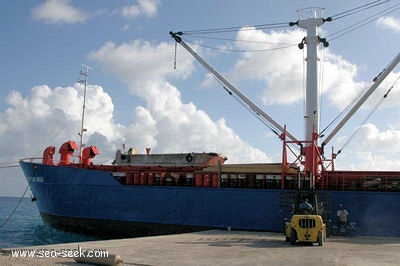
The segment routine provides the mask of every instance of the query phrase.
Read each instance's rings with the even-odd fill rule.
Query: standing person
[[[317,205],[317,211],[319,215],[323,218],[324,222],[326,222],[326,213],[323,202],[319,202]]]
[[[322,201],[317,204],[317,213],[322,217],[323,221],[326,225],[326,236],[329,237],[330,235],[331,226],[330,219],[327,218],[327,209],[326,211],[325,206]]]
[[[347,210],[345,209],[343,204],[339,204],[339,208],[337,212],[338,222],[338,224],[339,228],[343,226],[347,226],[349,214]]]

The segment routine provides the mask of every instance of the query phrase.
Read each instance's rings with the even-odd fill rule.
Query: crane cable
[[[296,46],[296,48],[298,44],[284,44],[283,46],[279,47],[272,48],[266,49],[255,49],[249,50],[231,49],[214,47],[207,45],[202,44],[202,43],[189,40],[186,38],[182,38],[185,42],[190,43],[203,47],[210,49],[222,51],[233,52],[247,53],[250,52],[264,52],[278,50],[284,49]]]
[[[359,126],[353,133],[345,142],[339,150],[338,149],[337,155],[341,153],[341,152],[348,144],[360,130],[362,125],[364,125],[367,121],[383,102],[387,97],[390,93],[400,78],[400,75],[386,92],[383,96],[377,103],[371,111],[362,122]]]
[[[322,136],[324,133],[326,131],[342,116],[353,106],[354,106],[364,94],[371,86],[373,84],[372,82],[365,86],[360,92],[338,115],[319,133],[319,136]]]
[[[259,114],[255,110],[251,108],[247,105],[238,97],[223,84],[214,74],[209,71],[209,72],[214,78],[222,87],[226,92],[230,95],[239,103],[248,110],[256,117],[265,125],[276,135],[279,137],[281,135],[278,133],[278,129],[276,128],[270,123],[261,118]]]
[[[189,37],[201,38],[206,39],[216,40],[229,41],[239,42],[252,43],[268,44],[272,44],[276,45],[277,44],[288,45],[292,45],[292,44],[277,42],[260,41],[250,40],[236,39],[228,38],[224,38],[207,36],[189,35]],[[296,45],[298,45],[297,42]]]
[[[251,113],[261,122],[272,132],[277,136],[280,138],[281,136],[280,129],[275,127],[273,124],[262,118],[258,112],[246,104],[235,94],[226,87],[214,74],[209,71],[208,71],[214,78],[230,96],[231,96],[240,104]],[[294,143],[290,144],[296,149],[300,149]]]
[[[182,31],[182,35],[189,37],[218,40],[229,41],[241,42],[264,43],[268,43],[270,42],[265,42],[245,40],[241,40],[224,38],[220,38],[208,36],[203,36],[206,34],[226,33],[230,32],[247,31],[251,31],[263,29],[274,29],[286,27],[289,27],[289,22],[283,22],[279,23],[261,24],[256,25],[244,26],[246,27],[240,26],[219,28],[200,30],[194,30]],[[213,47],[202,44],[198,42],[191,41],[186,38],[181,37],[186,41],[203,47],[211,49],[218,50],[234,52],[258,52],[283,49],[294,46],[297,46],[297,44],[277,43],[269,43],[274,45],[281,44],[284,46],[268,49],[242,50],[221,48]]]

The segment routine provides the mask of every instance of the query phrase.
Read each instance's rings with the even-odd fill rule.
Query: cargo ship
[[[376,77],[370,88],[344,119],[321,144],[318,120],[317,46],[321,44],[327,48],[328,42],[316,35],[316,28],[331,19],[322,19],[318,9],[307,10],[312,14],[290,24],[305,28],[307,35],[299,45],[300,50],[307,46],[306,131],[304,140],[296,138],[264,112],[216,71],[183,41],[181,32],[169,32],[173,39],[190,53],[218,80],[230,94],[234,94],[277,132],[282,143],[282,161],[278,163],[228,164],[225,156],[215,152],[195,152],[171,154],[153,154],[149,148],[143,153],[138,153],[133,149],[119,149],[112,164],[105,165],[91,163],[99,151],[96,146],[84,147],[82,142],[84,110],[82,116],[81,141],[80,146],[73,141],[67,141],[59,148],[60,160],[55,160],[56,147],[50,146],[45,149],[42,157],[21,159],[20,164],[37,204],[41,216],[44,221],[59,229],[80,233],[114,237],[127,237],[165,234],[213,229],[245,230],[283,232],[283,220],[291,215],[291,193],[301,188],[308,188],[317,192],[327,218],[334,225],[339,204],[343,204],[350,213],[350,220],[359,235],[388,236],[400,236],[400,171],[354,171],[336,170],[334,163],[336,154],[332,151],[329,160],[324,148],[332,137],[396,66],[400,60],[400,54]],[[290,160],[289,153],[294,153],[295,160]]]

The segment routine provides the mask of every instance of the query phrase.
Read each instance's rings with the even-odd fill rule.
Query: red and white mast
[[[319,131],[319,105],[318,66],[318,46],[321,42],[326,47],[329,45],[324,38],[320,38],[317,34],[317,27],[321,26],[326,21],[331,21],[331,18],[325,19],[322,18],[322,14],[323,8],[309,8],[298,10],[299,20],[289,24],[292,26],[296,25],[307,30],[307,35],[298,46],[302,50],[306,44],[307,48],[306,63],[307,61],[306,84],[306,96],[305,100],[306,104],[305,123],[305,146],[301,154],[305,156],[305,170],[311,177],[319,173],[319,167],[320,162],[318,152],[319,154],[318,138],[317,134]]]
[[[307,37],[298,45],[301,50],[307,44],[307,55],[306,59],[307,63],[306,92],[305,137],[305,147],[301,153],[305,158],[304,164],[306,173],[311,177],[319,176],[324,168],[322,155],[323,151],[322,149],[333,137],[369,97],[388,75],[397,65],[400,61],[400,52],[392,61],[374,80],[373,84],[340,122],[332,132],[323,142],[321,147],[318,142],[319,122],[319,103],[318,68],[318,46],[321,42],[325,48],[330,45],[325,38],[320,38],[317,34],[317,28],[326,21],[331,21],[332,18],[322,19],[322,8],[306,8],[299,11],[299,20],[289,24],[292,26],[296,25],[307,30]],[[310,186],[314,186],[314,182],[310,182]]]

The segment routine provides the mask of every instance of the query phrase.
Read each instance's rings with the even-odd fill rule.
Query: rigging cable
[[[340,154],[341,152],[354,137],[360,130],[362,125],[364,125],[366,122],[378,108],[383,102],[387,97],[396,84],[400,78],[400,76],[399,76],[392,85],[383,96],[377,103],[375,106],[367,116],[360,124],[360,125],[353,133],[345,142],[342,146],[341,149],[338,150],[337,154]]]
[[[318,94],[319,102],[319,110],[322,110],[322,104],[323,86],[324,67],[325,57],[325,49],[322,49],[321,51],[321,55],[320,66],[319,83],[319,87],[320,89],[318,90],[319,96]],[[322,116],[322,112],[319,112],[318,122],[319,126],[321,124]]]
[[[359,12],[364,11],[369,9],[380,5],[386,3],[390,1],[390,0],[383,1],[383,3],[381,0],[377,0],[360,6],[334,15],[330,16],[333,20],[337,20],[351,15],[355,14]]]
[[[368,24],[376,20],[400,9],[400,3],[398,3],[391,7],[390,7],[371,16],[366,19],[363,19],[351,25],[332,34],[327,36],[328,39],[329,37],[329,41],[339,38],[351,32]],[[336,35],[338,35],[336,37],[332,37]]]
[[[302,49],[303,57],[303,77],[302,75],[303,81],[302,83],[303,87],[303,118],[306,118],[306,85],[306,60],[305,49]]]
[[[277,28],[288,27],[289,23],[290,22],[284,22],[280,23],[262,24],[246,26],[244,29],[243,26],[228,27],[216,28],[212,29],[194,30],[182,31],[182,33],[186,35],[189,34],[207,34],[220,33],[235,32],[241,30],[247,30],[264,29],[269,28],[269,29],[273,28]]]
[[[105,163],[111,161],[112,163],[115,159],[115,156],[111,156],[113,157],[110,157],[98,163],[100,165],[104,164]]]
[[[12,168],[19,167],[19,166],[18,162],[9,162],[5,163],[0,163],[0,169],[3,168]]]

